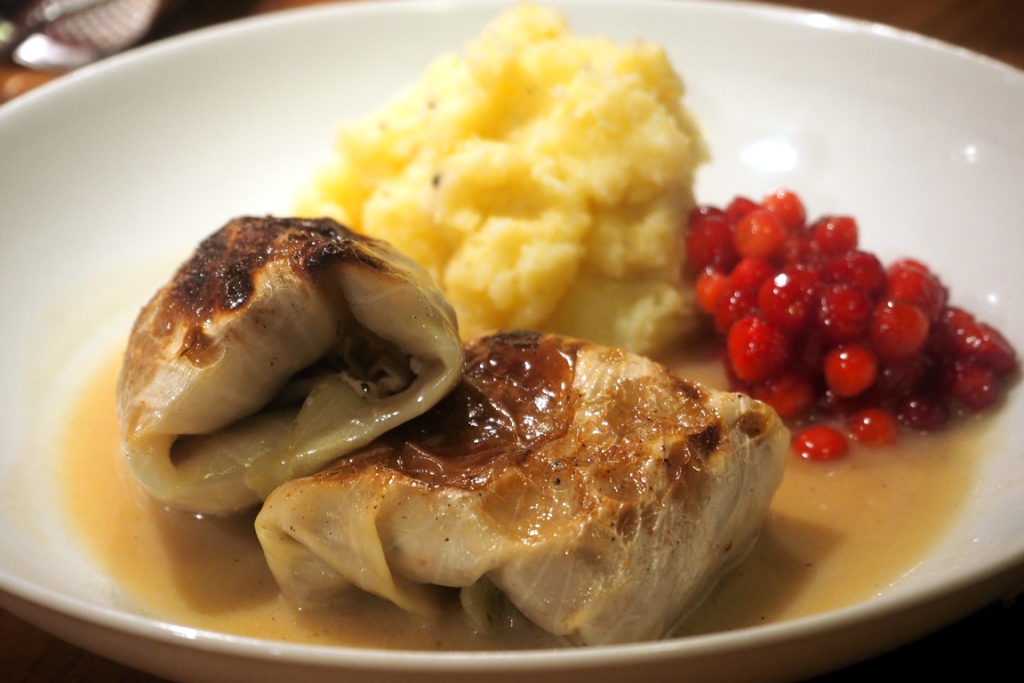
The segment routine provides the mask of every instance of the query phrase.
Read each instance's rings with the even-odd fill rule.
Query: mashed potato
[[[696,320],[692,289],[680,277],[679,231],[693,202],[692,186],[695,168],[707,155],[696,124],[680,103],[684,87],[659,46],[642,42],[623,47],[603,38],[574,37],[559,14],[524,3],[503,13],[466,47],[465,55],[440,57],[411,90],[363,121],[343,126],[338,139],[336,163],[324,170],[300,200],[301,215],[330,216],[363,233],[386,239],[427,268],[455,307],[464,337],[499,328],[535,328],[568,334],[645,353],[656,350],[685,331]]]

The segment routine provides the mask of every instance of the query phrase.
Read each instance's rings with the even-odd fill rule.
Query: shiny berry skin
[[[998,381],[992,369],[975,361],[967,360],[957,360],[949,367],[943,380],[945,394],[961,403],[971,411],[976,412],[989,407],[999,400],[1001,393]]]
[[[788,190],[781,189],[764,197],[761,203],[762,207],[774,215],[787,232],[791,233],[804,227],[806,220],[806,212],[802,202],[796,194]]]
[[[788,372],[776,378],[763,383],[753,385],[751,392],[752,397],[769,405],[783,418],[791,418],[799,416],[807,412],[814,404],[816,396],[816,389],[813,382],[805,375],[793,372]]]
[[[795,455],[807,460],[824,461],[839,459],[848,454],[848,443],[845,437],[836,430],[825,426],[816,425],[805,429],[795,435],[792,440],[791,449]]]
[[[732,223],[736,223],[740,218],[753,211],[761,207],[755,202],[745,197],[738,196],[723,210]]]
[[[926,391],[930,380],[934,379],[935,363],[929,356],[920,355],[899,363],[883,365],[871,391],[878,401],[901,398]]]
[[[878,297],[885,289],[887,280],[886,271],[876,256],[866,252],[854,250],[844,252],[821,257],[819,270],[822,281],[829,284],[848,284],[855,287],[873,299]]]
[[[787,231],[772,213],[764,209],[757,209],[745,215],[736,222],[733,242],[736,252],[743,258],[761,258],[770,259],[781,253],[788,237]]]
[[[924,313],[931,324],[937,320],[946,303],[948,292],[938,279],[923,264],[904,258],[888,268],[887,278],[886,297],[891,300],[901,301],[915,305]]]
[[[883,301],[876,306],[873,312],[868,337],[871,346],[881,361],[888,363],[895,363],[909,359],[920,353],[924,347],[929,335],[929,325],[927,317],[917,306],[899,301]]]
[[[758,305],[767,321],[788,333],[794,334],[802,330],[807,323],[812,304],[819,282],[818,277],[812,272],[795,267],[788,267],[770,280],[763,282],[758,292]]]
[[[733,245],[733,231],[731,222],[721,210],[705,207],[699,207],[690,213],[688,229],[685,240],[688,263],[693,271],[700,272],[710,267],[726,272],[738,262],[739,258]]]
[[[874,382],[878,373],[878,366],[875,356],[866,346],[859,344],[853,344],[837,348],[829,352],[825,357],[823,365],[823,372],[828,387],[837,395],[841,397],[850,397],[858,395],[868,389]]]
[[[814,377],[820,377],[822,364],[826,350],[820,334],[815,330],[811,329],[796,337],[793,344],[792,361],[794,369]]]
[[[776,267],[768,260],[761,258],[744,258],[735,266],[729,276],[729,280],[732,287],[737,288],[758,289],[764,281],[774,277],[777,271]]]
[[[810,241],[820,254],[838,254],[856,249],[858,242],[858,227],[854,218],[843,216],[823,218],[810,227]]]
[[[716,270],[708,269],[696,278],[695,289],[698,306],[707,314],[713,315],[719,300],[731,289],[726,275]]]
[[[822,415],[834,418],[844,418],[871,405],[863,394],[850,397],[841,397],[836,394],[830,389],[826,389],[820,396],[816,405],[816,410]]]
[[[964,310],[954,307],[946,307],[941,313],[938,320],[931,325],[926,345],[928,354],[944,363],[949,363],[957,357],[958,335],[962,334],[965,329],[974,327],[976,323],[974,316]]]
[[[851,216],[829,216],[807,224],[803,203],[789,190],[778,190],[757,203],[738,196],[724,210],[704,206],[692,213],[687,245],[691,266],[704,264],[695,281],[697,305],[710,314],[725,343],[721,354],[730,386],[772,405],[779,414],[789,419],[816,414],[834,419],[850,417],[846,427],[863,443],[888,443],[897,422],[916,431],[940,429],[954,414],[983,409],[997,402],[1003,389],[1000,379],[1019,371],[1020,364],[1015,349],[1001,333],[965,311],[947,306],[949,293],[938,277],[919,261],[904,258],[885,268],[874,254],[858,249],[859,227]]]
[[[737,321],[729,330],[726,346],[728,351],[730,364],[737,377],[744,382],[762,382],[778,376],[788,363],[790,355],[790,343],[787,337],[780,331],[754,314]]]
[[[738,321],[752,312],[757,307],[757,291],[749,288],[728,290],[718,301],[715,308],[714,317],[715,330],[721,334],[727,334],[732,326]]]
[[[926,396],[918,395],[905,398],[897,405],[896,414],[898,421],[913,430],[923,432],[935,431],[946,425],[949,420],[949,411],[940,400]]]
[[[1015,371],[1018,366],[1018,362],[1015,350],[998,330],[984,323],[977,323],[957,334],[956,345],[956,352],[959,356],[977,361],[992,369],[999,376],[1005,376]]]
[[[834,285],[823,289],[817,308],[815,322],[826,344],[841,344],[859,340],[865,337],[869,328],[873,307],[870,299],[860,291],[849,285]]]
[[[795,266],[808,267],[812,260],[816,258],[817,254],[808,242],[800,236],[791,236],[786,242],[782,249],[781,256],[782,262],[787,266]]]
[[[847,427],[853,439],[860,443],[875,447],[889,445],[895,443],[899,438],[898,424],[894,416],[888,411],[881,408],[866,408],[855,413],[848,418]]]

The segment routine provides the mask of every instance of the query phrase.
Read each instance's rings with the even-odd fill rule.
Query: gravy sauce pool
[[[466,625],[454,591],[449,611],[439,622],[425,624],[383,600],[367,595],[330,610],[295,610],[280,597],[253,530],[254,512],[233,518],[204,518],[168,511],[145,495],[124,466],[120,452],[114,390],[121,357],[117,356],[95,375],[77,402],[64,439],[66,458],[61,485],[70,518],[88,551],[141,611],[163,620],[204,630],[296,642],[404,649],[456,650],[519,649],[558,646],[557,640],[518,616],[498,635],[477,635]],[[917,563],[947,528],[969,492],[987,420],[970,419],[938,435],[904,437],[899,446],[883,449],[853,449],[851,457],[832,463],[810,463],[792,458],[753,552],[679,629],[678,635],[694,635],[796,618],[855,604],[881,593]],[[718,364],[703,355],[668,362],[684,377],[724,387]]]

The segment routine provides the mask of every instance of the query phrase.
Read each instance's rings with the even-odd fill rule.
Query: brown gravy
[[[443,650],[519,649],[557,646],[556,640],[527,623],[516,624],[498,637],[476,634],[467,625],[454,598],[449,613],[437,623],[422,623],[390,604],[368,595],[341,609],[317,611],[296,610],[281,600],[253,530],[254,513],[233,518],[204,518],[168,511],[144,495],[125,468],[120,453],[114,394],[119,356],[99,370],[75,405],[65,438],[66,458],[61,485],[69,516],[89,554],[110,574],[136,608],[159,619],[198,629],[294,642],[389,648]],[[970,419],[939,435],[905,438],[898,447],[874,450],[858,449],[846,460],[825,464],[791,460],[753,553],[684,625],[679,635],[707,633],[797,618],[861,602],[883,592],[911,568],[941,536],[968,494],[987,421]],[[673,363],[689,378],[722,386],[716,367],[704,359]]]

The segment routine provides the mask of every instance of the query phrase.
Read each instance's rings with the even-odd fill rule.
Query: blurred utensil
[[[162,0],[0,0],[0,61],[9,60],[32,69],[62,71],[76,68],[131,46],[145,35],[161,8]]]

